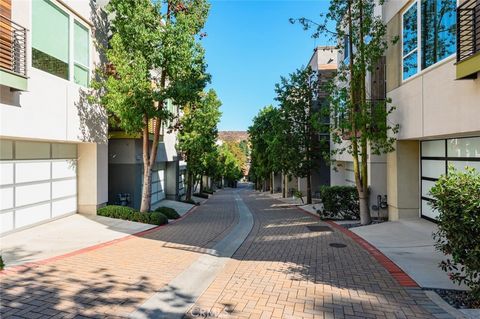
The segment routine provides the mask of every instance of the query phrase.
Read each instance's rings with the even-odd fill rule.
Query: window
[[[418,67],[417,62],[418,56],[417,50],[418,50],[417,27],[417,4],[415,3],[403,14],[402,31],[402,43],[403,71],[403,78],[404,80],[408,78],[417,72]]]
[[[74,82],[81,85],[88,86],[89,74],[89,34],[88,29],[83,26],[79,22],[75,21],[74,26]]]
[[[422,69],[426,68],[438,62],[455,53],[456,45],[456,14],[455,16],[456,5],[455,1],[435,0],[422,0],[422,22],[421,26],[422,38],[422,58],[421,56]]]
[[[32,1],[32,63],[34,67],[55,75],[65,79],[69,79],[69,16],[49,1],[45,0]]]
[[[344,36],[344,41],[343,45],[344,51],[344,64],[348,65],[350,60],[350,49],[349,40],[349,36],[348,34]]]
[[[72,80],[79,85],[88,86],[90,71],[89,54],[90,42],[89,29],[73,17],[73,15],[66,12],[49,0],[37,0],[32,2],[32,66],[39,69],[67,80]]]
[[[402,15],[402,79],[406,80],[419,71],[427,68],[455,53],[456,43],[456,0],[419,0],[409,7]]]

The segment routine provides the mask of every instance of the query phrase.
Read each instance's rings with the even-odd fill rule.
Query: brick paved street
[[[249,193],[244,193],[243,199],[254,214],[255,224],[253,231],[222,272],[190,311],[191,317],[203,311],[224,318],[450,318],[446,313],[432,303],[420,289],[402,288],[378,262],[352,240],[337,231],[329,232],[311,232],[306,226],[320,224],[317,220],[295,208],[271,208],[278,202],[269,198]],[[345,248],[330,247],[331,243],[346,244]]]
[[[210,201],[199,207],[191,214],[177,223],[161,228],[157,231],[85,253],[65,258],[13,275],[0,276],[1,284],[1,318],[71,318],[80,316],[103,318],[109,316],[122,316],[131,312],[156,291],[173,279],[199,257],[204,249],[212,246],[215,242],[228,233],[228,229],[235,223],[236,217],[232,195],[227,192],[220,192],[215,197],[214,201]]]
[[[226,318],[449,318],[425,296],[421,290],[404,288],[372,257],[352,240],[336,230],[324,232],[310,231],[306,226],[319,224],[317,220],[295,208],[271,207],[278,202],[260,194],[240,189],[240,194],[253,215],[255,223],[252,232],[190,311],[188,317],[211,315]],[[104,247],[54,261],[19,273],[2,275],[1,318],[22,318],[125,317],[163,286],[167,284],[225,236],[238,220],[232,190],[218,192],[195,211],[177,223],[161,228],[142,237],[136,237]],[[330,243],[345,244],[344,248],[331,248]]]

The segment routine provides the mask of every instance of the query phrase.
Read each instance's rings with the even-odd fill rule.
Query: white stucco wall
[[[88,93],[86,88],[69,81],[32,67],[31,33],[32,25],[32,2],[25,0],[12,0],[12,20],[28,29],[27,40],[27,61],[28,91],[11,93],[7,90],[2,90],[2,95],[0,99],[0,136],[27,139],[34,139],[51,140],[67,142],[87,142],[106,143],[107,126],[105,114],[101,108],[89,105],[79,95]],[[90,1],[77,1],[73,0],[58,2],[52,0],[55,4],[73,14],[79,19],[90,20]],[[99,59],[92,41],[90,52],[90,70]]]
[[[420,139],[443,136],[459,136],[474,135],[480,133],[480,79],[472,80],[455,80],[455,58],[452,57],[406,81],[399,87],[389,92],[388,95],[397,109],[391,116],[391,122],[400,124],[399,139]]]

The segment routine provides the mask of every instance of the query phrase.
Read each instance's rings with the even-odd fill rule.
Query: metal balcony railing
[[[480,0],[465,0],[457,9],[457,62],[464,60],[480,52]]]
[[[27,29],[17,24],[6,17],[0,15],[0,68],[19,75],[26,77],[27,73],[26,60],[27,60],[26,53]]]

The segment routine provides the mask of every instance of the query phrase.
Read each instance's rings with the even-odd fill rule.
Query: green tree
[[[216,148],[215,143],[217,138],[218,132],[217,126],[220,119],[221,113],[219,109],[221,104],[214,90],[209,90],[200,100],[197,104],[189,104],[184,107],[184,113],[180,121],[180,129],[178,137],[178,145],[179,149],[184,155],[187,162],[187,169],[186,200],[191,200],[193,187],[195,180],[198,176],[202,177],[207,171],[212,170],[212,163],[211,154],[216,152]]]
[[[395,43],[398,39],[387,38],[385,25],[380,17],[374,14],[374,9],[377,4],[376,0],[331,0],[326,22],[318,24],[310,20],[303,18],[297,20],[307,29],[314,28],[313,37],[317,37],[321,34],[330,34],[337,43],[338,49],[348,57],[345,63],[340,63],[336,77],[329,86],[330,110],[330,128],[331,138],[335,146],[331,152],[330,157],[346,152],[352,155],[355,183],[359,195],[360,217],[362,225],[372,223],[369,209],[368,160],[369,153],[377,155],[388,153],[394,150],[395,135],[398,131],[398,125],[391,124],[387,121],[388,117],[395,109],[388,99],[382,100],[376,100],[372,98],[366,84],[367,73],[372,71],[384,54],[390,42]],[[335,32],[328,29],[330,20],[335,24]]]
[[[292,150],[288,154],[289,169],[296,177],[306,178],[307,186],[307,204],[312,204],[312,194],[311,177],[313,169],[317,168],[322,155],[319,149],[319,127],[317,123],[319,120],[319,108],[315,107],[318,97],[318,90],[322,84],[318,73],[313,71],[310,67],[298,69],[287,77],[282,77],[280,82],[276,85],[275,89],[277,96],[276,98],[280,105],[285,123],[284,127],[289,138],[289,146]]]
[[[199,42],[200,35],[208,14],[209,6],[205,0],[164,0],[153,3],[149,0],[111,0],[105,9],[111,17],[110,26],[111,37],[108,48],[102,48],[108,61],[96,70],[96,80],[91,84],[96,91],[90,96],[104,106],[117,126],[129,133],[141,135],[143,148],[143,185],[140,211],[145,212],[150,211],[152,169],[156,162],[161,126],[174,116],[164,107],[169,100],[180,107],[199,98],[199,94],[209,81],[204,58],[204,51]]]
[[[243,175],[240,161],[232,152],[227,144],[223,144],[218,147],[219,158],[218,159],[218,168],[221,175],[226,181],[228,185],[233,186],[233,183],[241,178]]]

